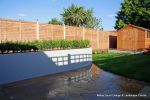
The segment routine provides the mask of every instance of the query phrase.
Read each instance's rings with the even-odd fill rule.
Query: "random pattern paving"
[[[86,67],[79,70],[76,70],[47,76],[31,79],[13,83],[0,86],[0,100],[149,100],[149,95],[150,87],[149,89],[150,84],[148,83],[138,81],[129,79],[109,73],[104,71],[100,69],[94,65],[91,66],[93,67]],[[146,94],[148,96],[136,97],[112,97],[116,94],[117,95],[135,94],[134,95]]]

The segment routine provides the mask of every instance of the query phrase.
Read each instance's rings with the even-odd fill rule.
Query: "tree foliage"
[[[73,4],[72,5],[65,9],[64,10],[62,14],[61,15],[64,22],[64,24],[74,26],[83,26],[88,28],[101,29],[102,29],[101,20],[102,19],[97,19],[97,18],[93,16],[93,9],[85,9],[85,8],[81,6],[77,6]]]
[[[62,25],[62,22],[60,21],[56,18],[52,18],[48,23],[48,24],[61,25]]]
[[[131,24],[132,24],[143,27],[150,29],[150,0],[124,0],[124,3],[121,4],[120,12],[119,10],[116,17],[117,19],[115,26],[115,29],[119,29],[123,27],[125,25],[130,23]]]

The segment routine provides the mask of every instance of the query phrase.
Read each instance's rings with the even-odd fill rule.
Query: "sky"
[[[114,30],[114,27],[116,19],[115,17],[117,12],[119,11],[120,5],[123,1],[124,0],[0,0],[0,18],[13,19],[15,19],[19,20],[19,19],[27,21],[36,21],[38,18],[39,22],[42,22],[47,23],[52,18],[56,18],[61,19],[61,15],[60,15],[63,11],[64,8],[66,8],[72,4],[78,5],[79,6],[83,6],[88,9],[91,8],[95,9],[94,10],[94,16],[102,19],[102,24],[104,28],[104,30]]]

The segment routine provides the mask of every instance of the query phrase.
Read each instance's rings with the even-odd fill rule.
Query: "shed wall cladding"
[[[130,28],[125,29],[127,30],[122,31],[126,33],[122,34],[123,38],[122,36],[123,45],[122,43],[123,46],[123,49],[132,50],[134,50],[136,46],[136,42],[135,44],[136,40],[136,38],[137,36],[132,28],[128,27]]]
[[[150,29],[149,31],[145,31],[145,48],[150,48]]]
[[[64,39],[64,38],[68,40],[81,40],[86,39],[90,41],[90,44],[94,51],[95,50],[108,50],[109,48],[109,35],[113,35],[116,36],[115,32],[110,31],[104,31],[92,29],[89,29],[81,27],[67,26],[66,24],[65,28],[63,25],[55,25],[43,23],[31,22],[25,21],[21,21],[5,19],[0,19],[0,42],[11,41],[31,41],[39,39],[40,40],[49,40]],[[64,35],[65,32],[65,37]]]
[[[122,49],[122,34],[123,30],[119,30],[117,33],[117,49]]]
[[[147,44],[149,44],[145,42],[150,40],[148,38],[146,41],[145,36],[146,38],[145,34],[145,30],[140,29],[135,27],[133,27],[129,25],[127,26],[126,26],[123,28],[117,31],[117,49],[126,50],[141,50],[147,47],[145,47],[145,43]]]
[[[145,31],[144,30],[140,30],[135,28],[138,34],[137,47],[136,49],[139,50],[141,50],[145,48]]]

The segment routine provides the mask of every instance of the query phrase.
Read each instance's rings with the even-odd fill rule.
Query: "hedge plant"
[[[23,52],[29,52],[33,51],[46,50],[63,49],[79,48],[85,48],[89,46],[89,41],[87,40],[42,40],[44,41],[34,40],[36,41],[28,42],[17,42],[19,41],[15,42],[10,41],[6,42],[1,42],[0,45],[0,53],[8,53]]]

